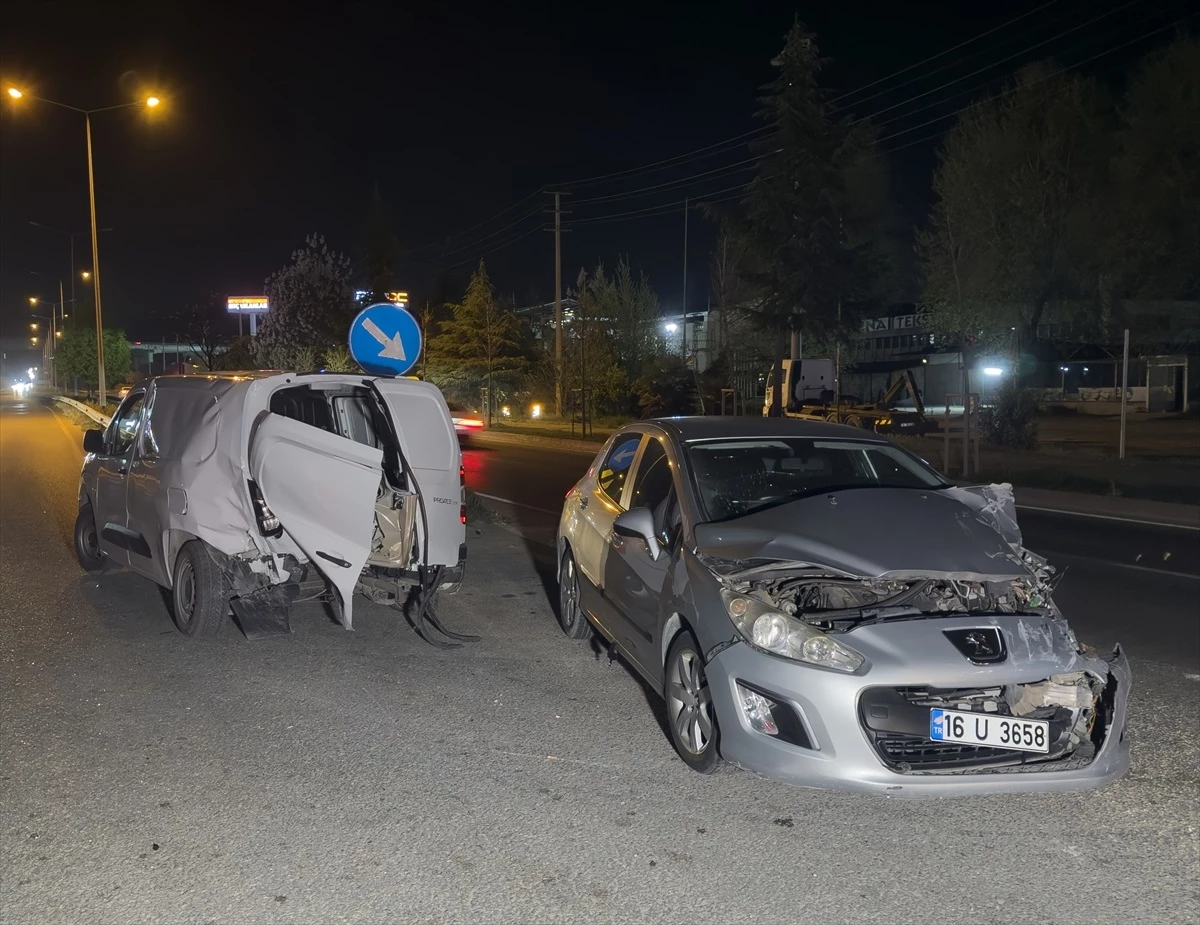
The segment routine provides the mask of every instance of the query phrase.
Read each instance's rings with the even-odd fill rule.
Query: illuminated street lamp
[[[90,116],[96,113],[144,105],[151,109],[157,107],[161,101],[158,96],[150,96],[141,101],[88,110],[35,96],[29,95],[29,99],[44,103],[84,115],[88,173],[90,220],[92,248],[92,269],[96,322],[98,395],[100,406],[106,405],[106,388],[104,362],[101,291],[98,253],[98,241],[94,181],[91,123]],[[20,89],[10,86],[6,91],[13,100],[21,100],[27,96]]]

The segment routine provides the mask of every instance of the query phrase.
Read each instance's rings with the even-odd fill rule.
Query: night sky
[[[99,225],[105,318],[134,338],[162,336],[170,311],[209,292],[251,294],[314,230],[357,259],[372,191],[377,185],[394,216],[395,232],[408,252],[401,284],[417,295],[456,291],[483,250],[496,288],[520,300],[553,298],[552,236],[540,230],[550,198],[534,191],[678,156],[755,129],[755,97],[796,14],[815,31],[827,64],[824,82],[835,95],[857,89],[1028,12],[1019,22],[844,101],[863,116],[928,93],[879,115],[893,168],[895,193],[914,226],[926,212],[937,138],[953,120],[921,124],[954,111],[1000,82],[1021,62],[1048,57],[1071,65],[1191,13],[1186,2],[820,3],[677,4],[427,5],[420,12],[371,3],[283,6],[255,15],[235,6],[160,2],[10,4],[4,16],[0,78],[33,94],[88,109],[127,102],[153,91],[165,101],[154,113],[131,109],[93,116]],[[15,103],[0,97],[0,303],[4,335],[27,331],[29,294],[52,295],[68,270],[67,239],[30,226],[31,221],[79,232],[89,227],[83,118],[27,99]],[[745,147],[730,146],[671,168],[573,187],[572,221],[669,206],[668,213],[578,225],[564,237],[564,285],[584,265],[625,252],[648,273],[667,310],[678,310],[683,264],[683,196],[702,197],[749,180],[752,167],[728,168],[751,156]],[[713,231],[693,210],[689,250],[689,307],[703,308]],[[1115,80],[1128,60],[1170,38],[1167,30],[1084,65]],[[713,175],[642,195],[582,203],[704,173]],[[90,266],[89,238],[76,237],[76,268]]]

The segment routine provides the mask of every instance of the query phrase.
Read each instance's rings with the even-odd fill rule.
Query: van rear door
[[[438,388],[430,383],[402,378],[377,378],[371,383],[387,411],[415,483],[410,487],[422,496],[428,521],[428,546],[426,550],[423,530],[418,536],[429,565],[455,567],[461,560],[467,532],[459,514],[466,499],[460,476],[461,451],[446,401]]]
[[[250,470],[266,504],[286,532],[337,591],[341,599],[340,618],[345,629],[352,629],[352,594],[371,549],[374,527],[374,508],[382,476],[382,450],[276,414],[266,414],[258,424],[250,449]]]

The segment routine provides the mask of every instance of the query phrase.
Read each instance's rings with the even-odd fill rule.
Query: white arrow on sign
[[[399,333],[389,338],[372,319],[368,318],[363,321],[363,327],[382,347],[378,355],[380,357],[403,361],[407,359]]]

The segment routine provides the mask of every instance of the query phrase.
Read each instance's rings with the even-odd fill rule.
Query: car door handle
[[[129,470],[129,466],[126,464],[122,464],[117,470],[118,475],[126,475]]]
[[[588,506],[589,498],[587,495],[581,495],[579,503],[580,508],[585,508]]]

